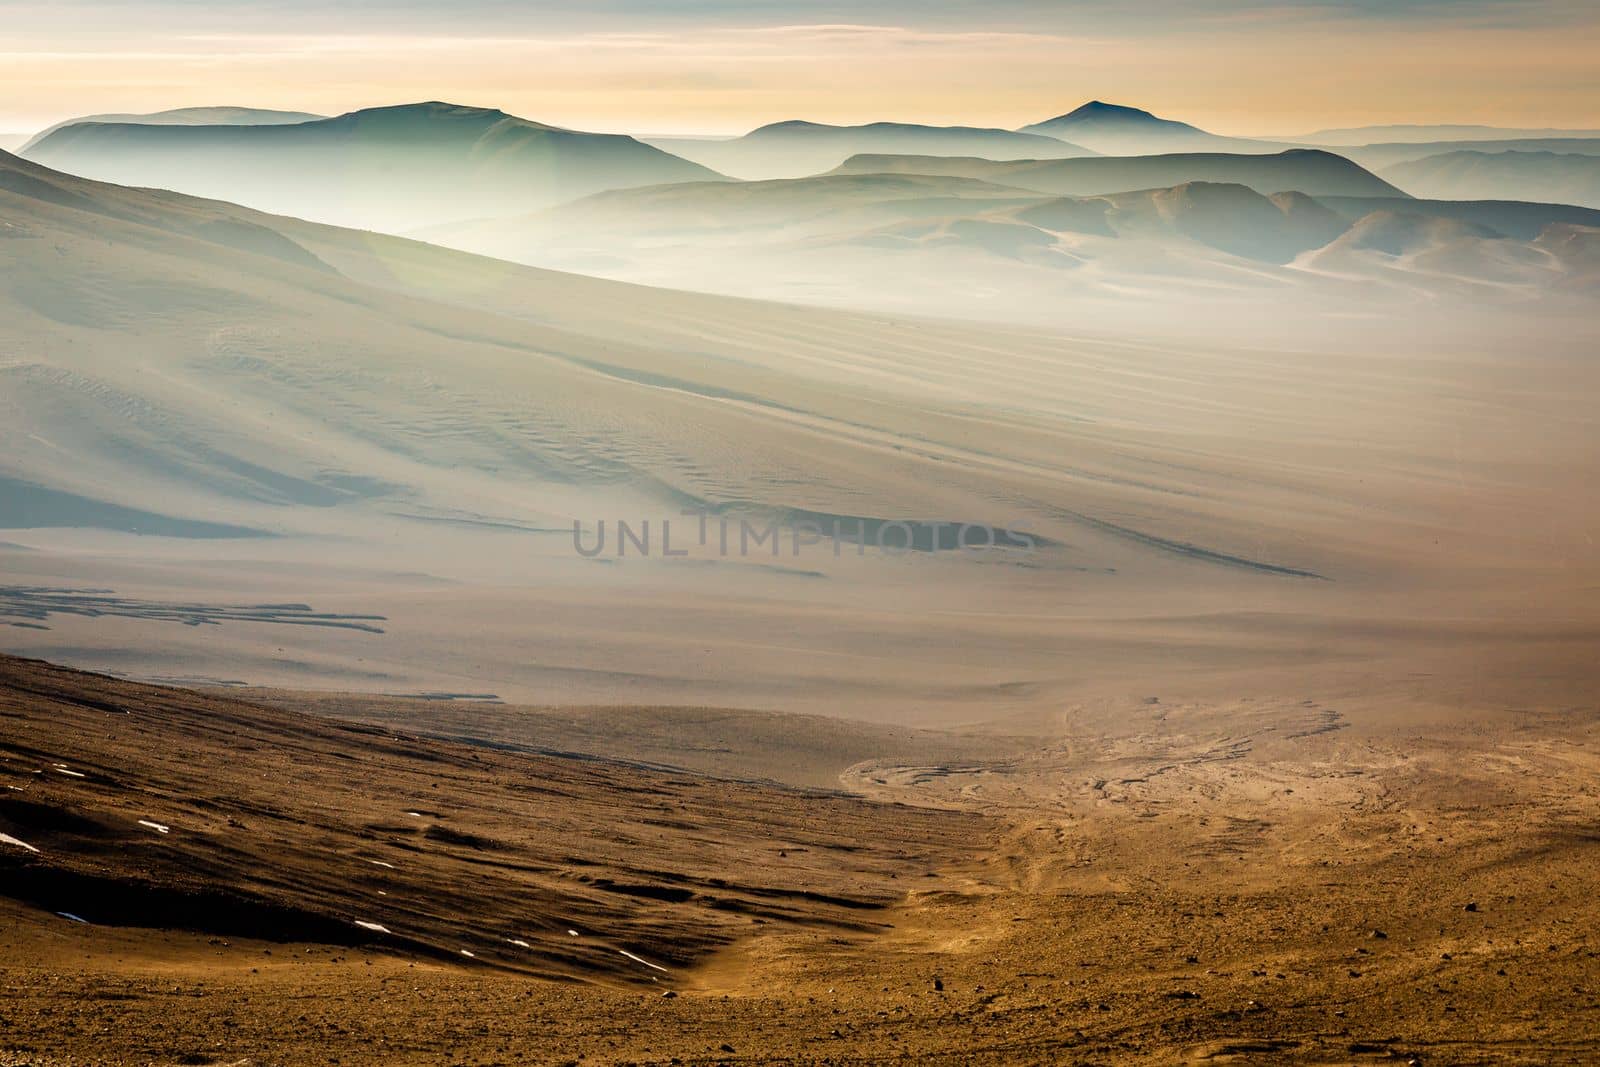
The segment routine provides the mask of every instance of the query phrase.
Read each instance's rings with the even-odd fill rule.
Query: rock
[[[944,991],[944,984],[941,978],[935,976],[933,980],[933,987],[935,991]]]
[[[1478,912],[1478,904],[1475,902],[1470,902],[1465,905],[1464,911],[1469,912]]]
[[[663,999],[672,999],[677,997],[679,995],[674,991],[669,989],[663,992],[661,995]]]
[[[1374,929],[1369,936],[1373,939],[1387,939],[1388,937],[1387,933],[1380,929]]]

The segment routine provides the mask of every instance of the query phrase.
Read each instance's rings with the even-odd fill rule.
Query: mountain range
[[[27,158],[62,170],[119,184],[163,188],[240,203],[262,209],[364,228],[396,230],[432,222],[528,210],[610,188],[720,178],[715,172],[625,136],[585,133],[539,124],[494,110],[431,102],[358,111],[334,118],[283,125],[150,125],[130,123],[76,123],[41,138],[26,152]]]
[[[1276,307],[1336,307],[1374,299],[1370,282],[1406,296],[1518,298],[1594,284],[1584,258],[1600,232],[1600,212],[1571,206],[1418,200],[1375,181],[1359,186],[1377,195],[1309,195],[1297,190],[1263,192],[1241,183],[1189,179],[1169,187],[1062,196],[962,175],[868,171],[726,186],[702,183],[609,192],[523,217],[487,220],[418,231],[421,239],[518,262],[656,285],[681,286],[737,295],[931,314],[1008,318],[1054,323],[1081,321],[1095,302],[1208,299],[1219,306],[1271,299]],[[1430,221],[1401,249],[1380,257],[1382,242],[1359,242],[1353,255],[1306,258],[1365,225],[1368,215]],[[1534,245],[1549,227],[1569,227],[1574,247],[1547,256]],[[1451,246],[1452,270],[1416,256],[1429,236]],[[1508,273],[1495,262],[1502,254],[1527,260],[1520,272]],[[1274,157],[1232,157],[1255,173]],[[1477,236],[1485,243],[1466,247],[1455,238]],[[1215,156],[1157,158],[1191,158],[1214,167]]]
[[[1057,195],[1087,195],[1168,187],[1190,181],[1237,183],[1266,194],[1291,190],[1312,195],[1340,195],[1369,196],[1405,195],[1393,186],[1341,156],[1317,149],[1293,149],[1272,154],[1182,153],[1144,156],[1084,158],[1071,160],[1002,162],[975,159],[864,155],[848,159],[834,173],[916,173],[966,177]]]
[[[1070,158],[1097,154],[1085,148],[1050,137],[998,129],[882,122],[856,126],[839,126],[800,121],[787,121],[764,126],[737,138],[720,140],[685,138],[646,138],[646,142],[726,174],[743,179],[764,179],[808,176],[834,168],[851,156],[863,153],[894,153],[976,157],[1001,160]]]
[[[110,123],[121,124],[203,126],[222,125],[288,125],[323,119],[327,116],[303,112],[228,106],[204,106],[180,108],[150,113],[97,114],[64,120],[37,132],[23,142],[23,152],[62,128],[83,123]]]
[[[1493,153],[1462,151],[1431,156],[1386,168],[1385,175],[1419,195],[1442,199],[1497,199],[1535,201],[1600,208],[1600,155],[1511,150]]]
[[[1145,110],[1097,101],[1091,101],[1067,113],[1020,128],[1020,132],[1046,135],[1084,146],[1102,154],[1120,156],[1183,152],[1269,153],[1282,151],[1292,145],[1216,135],[1180,121],[1160,118]]]
[[[1600,129],[1514,128],[1467,124],[1390,124],[1326,129],[1306,134],[1276,138],[1276,140],[1324,146],[1363,146],[1390,143],[1418,143],[1452,141],[1499,141],[1517,139],[1600,138]]]

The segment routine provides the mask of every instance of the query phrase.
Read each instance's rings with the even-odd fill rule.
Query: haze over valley
[[[383,10],[402,38],[326,36],[291,4],[275,37],[200,4],[188,31],[241,73],[238,94],[71,93],[0,148],[0,959],[0,1063],[486,1062],[649,1063],[1576,1063],[1596,1058],[1594,911],[1600,480],[1600,111],[1446,107],[1414,88],[1405,109],[1350,102],[1229,124],[1171,92],[1090,100],[1078,74],[1017,108],[896,106],[909,55],[1015,53],[1022,82],[1044,25],[957,29],[959,12],[883,12],[913,25],[713,26],[696,35],[595,7],[583,52],[685,102],[681,122],[582,122],[441,89],[474,81],[421,76],[460,44],[427,10]],[[776,94],[757,75],[811,51],[876,59],[884,100]],[[505,42],[476,52],[487,78],[516,40],[527,78],[559,78],[572,60],[555,23],[522,41],[505,11]],[[244,92],[294,30],[302,70],[358,65],[305,91]],[[721,134],[693,134],[706,93],[730,99]],[[387,103],[337,84],[404,85]],[[1226,38],[1262,16],[1251,11],[1203,31]],[[666,73],[692,43],[699,77]]]

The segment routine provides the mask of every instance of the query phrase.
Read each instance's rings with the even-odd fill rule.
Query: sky
[[[437,99],[502,109],[541,122],[606,132],[731,134],[792,117],[842,123],[884,120],[1012,127],[1058,115],[1091,98],[1132,105],[1228,134],[1292,135],[1332,126],[1406,122],[1600,128],[1600,4],[1590,0],[1403,0],[1320,3],[1303,0],[1086,0],[745,0],[570,0],[554,3],[501,0],[268,0],[0,0],[0,132],[30,132],[70,116],[202,105],[257,106],[335,114],[364,107]]]

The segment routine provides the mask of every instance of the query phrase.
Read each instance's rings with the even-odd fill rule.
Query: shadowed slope
[[[1392,196],[1405,194],[1349,160],[1321,150],[1295,149],[1274,154],[1193,153],[1048,161],[1000,162],[982,160],[872,155],[855,156],[837,169],[836,173],[914,173],[968,177],[1058,195],[1095,195],[1172,186],[1195,181],[1241,184],[1264,194],[1295,191],[1311,195]]]
[[[1140,109],[1092,100],[1068,113],[1024,127],[1019,132],[1041,134],[1085,146],[1103,154],[1120,156],[1178,152],[1219,151],[1248,153],[1281,151],[1287,146],[1277,143],[1215,135],[1186,123],[1162,118]]]
[[[366,110],[317,121],[275,126],[161,126],[84,122],[55,131],[28,148],[29,159],[91,178],[228,199],[266,210],[361,227],[396,230],[436,221],[525,210],[604,189],[718,178],[714,172],[628,137],[577,132],[536,123],[493,110],[434,102]]]
[[[671,774],[621,762],[512,753],[433,740],[180,690],[143,686],[0,655],[0,869],[0,894],[52,914],[66,911],[93,925],[185,930],[256,940],[349,945],[567,978],[649,980],[673,974],[762,923],[869,932],[882,925],[879,913],[903,896],[893,879],[950,861],[983,830],[983,820],[880,806],[834,794]]]
[[[802,177],[829,170],[855,154],[870,152],[976,157],[997,160],[1070,158],[1097,154],[1087,149],[1052,137],[994,129],[952,126],[948,127],[885,122],[856,126],[837,126],[801,121],[788,121],[767,125],[738,138],[719,140],[680,138],[647,139],[648,142],[724,173],[746,179]]]
[[[311,113],[227,106],[204,106],[181,108],[142,114],[99,114],[64,120],[36,133],[26,140],[19,151],[26,151],[59,129],[81,123],[122,123],[146,125],[287,125],[324,119],[328,116]]]
[[[1442,199],[1530,201],[1600,208],[1600,155],[1567,154],[1539,151],[1507,151],[1495,153],[1464,151],[1437,155],[1389,167],[1384,173],[1416,195]]]

